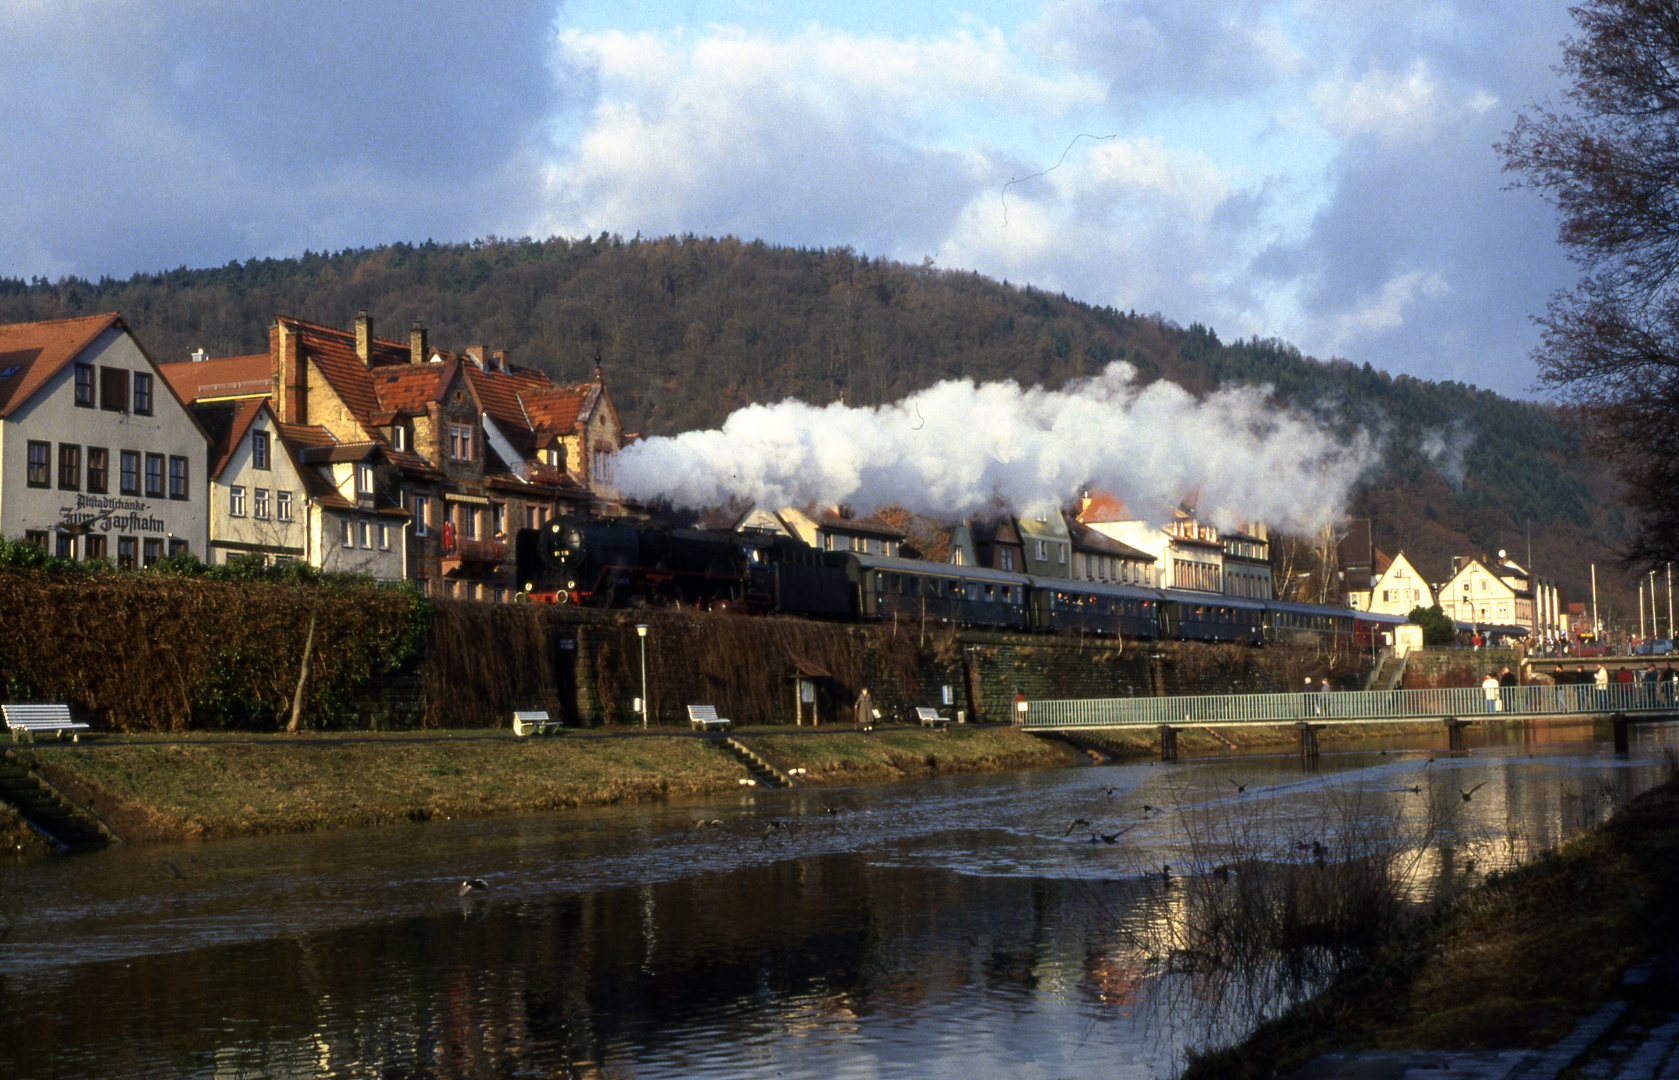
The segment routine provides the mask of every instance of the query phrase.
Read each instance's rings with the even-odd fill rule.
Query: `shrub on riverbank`
[[[1421,1050],[1538,1047],[1554,1043],[1609,996],[1625,966],[1672,944],[1671,912],[1679,905],[1679,865],[1671,856],[1679,844],[1679,783],[1672,779],[1625,806],[1609,823],[1515,871],[1490,876],[1486,883],[1396,936],[1371,964],[1336,982],[1329,990],[1259,1029],[1241,1046],[1193,1057],[1181,1080],[1251,1080],[1286,1074],[1328,1051],[1367,1048]]]

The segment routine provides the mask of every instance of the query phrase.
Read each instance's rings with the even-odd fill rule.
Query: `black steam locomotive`
[[[863,621],[908,621],[1019,630],[1244,643],[1338,639],[1362,647],[1403,619],[1340,608],[1021,574],[983,568],[836,551],[821,552],[791,537],[673,527],[650,521],[557,519],[539,530],[522,530],[515,536],[518,593],[527,601],[609,607],[654,606],[779,613]]]

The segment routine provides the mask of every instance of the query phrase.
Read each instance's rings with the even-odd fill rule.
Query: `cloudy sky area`
[[[1088,0],[799,3],[479,0],[478,4],[227,0],[5,0],[0,3],[0,190],[0,276],[112,275],[409,240],[592,234],[732,234],[795,246],[835,246],[1040,285],[1090,302],[1212,325],[1223,337],[1283,337],[1310,354],[1532,396],[1531,315],[1574,274],[1555,244],[1555,215],[1533,194],[1509,191],[1492,148],[1521,106],[1557,94],[1557,44],[1572,28],[1561,0],[1455,0],[1404,6],[1370,0]]]

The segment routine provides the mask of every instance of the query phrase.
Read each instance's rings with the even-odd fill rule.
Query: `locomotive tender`
[[[649,521],[560,518],[539,529],[520,529],[515,541],[518,596],[527,601],[604,607],[655,606],[779,613],[846,620],[927,622],[1001,629],[1253,644],[1336,639],[1366,648],[1405,618],[1333,607],[1058,578],[844,551],[819,551],[791,537],[672,527]]]

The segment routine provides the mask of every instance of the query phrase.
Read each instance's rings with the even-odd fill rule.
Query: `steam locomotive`
[[[1339,608],[1032,575],[844,551],[819,551],[791,537],[671,527],[657,522],[562,518],[515,535],[518,595],[526,601],[608,607],[655,606],[780,613],[829,619],[925,622],[1014,630],[1259,644],[1270,641],[1340,639],[1366,648],[1404,618]]]

